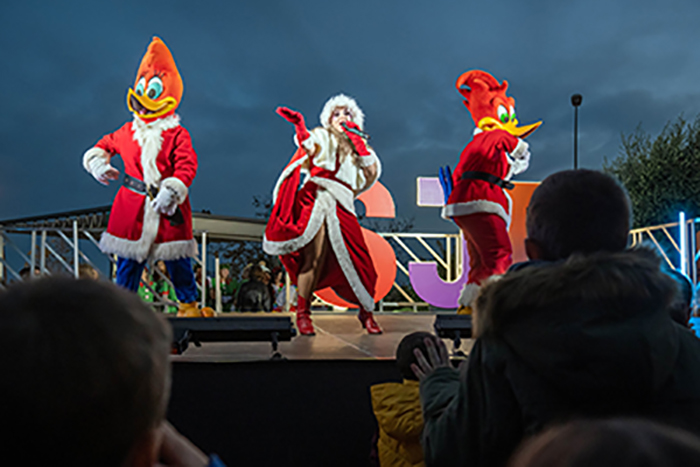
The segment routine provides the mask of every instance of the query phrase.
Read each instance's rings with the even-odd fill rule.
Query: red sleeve
[[[514,150],[518,143],[518,137],[514,136],[506,131],[502,130],[494,130],[493,133],[498,133],[494,137],[498,138],[498,142],[496,144],[497,148],[503,151],[510,153]]]
[[[173,155],[173,159],[174,169],[173,176],[179,179],[188,187],[192,184],[194,178],[195,178],[198,166],[197,155],[194,150],[189,132],[184,127],[180,127],[180,131],[176,134]]]
[[[122,132],[127,125],[131,125],[130,121],[124,125],[120,128],[114,132],[106,135],[101,138],[94,146],[104,150],[110,154],[110,156],[121,153],[118,142],[119,140],[119,133]]]

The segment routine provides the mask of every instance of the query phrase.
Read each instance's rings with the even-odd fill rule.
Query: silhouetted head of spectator
[[[675,280],[677,291],[673,301],[671,303],[669,311],[673,320],[684,326],[688,327],[691,314],[694,295],[693,285],[689,278],[675,269],[664,268],[663,271]]]
[[[526,224],[528,237],[525,242],[526,250],[529,258],[551,261],[567,258],[574,253],[588,254],[602,251],[620,252],[626,248],[631,220],[631,205],[625,189],[613,178],[600,172],[590,170],[580,169],[559,172],[547,177],[534,192],[527,210]]]
[[[160,439],[157,430],[164,418],[169,394],[170,380],[169,357],[171,341],[171,330],[158,315],[144,305],[138,297],[105,282],[67,278],[46,278],[17,285],[0,294],[0,329],[4,330],[0,344],[0,401],[0,418],[8,429],[0,446],[0,460],[8,465],[122,466],[154,461]]]
[[[509,463],[509,467],[625,467],[656,466],[677,467],[695,465],[700,465],[700,439],[688,432],[642,420],[612,419],[608,420],[580,420],[547,430],[522,444]]]
[[[409,380],[417,380],[416,376],[411,368],[411,364],[417,363],[413,350],[419,348],[424,355],[428,355],[427,349],[424,341],[427,337],[435,342],[437,349],[437,337],[427,332],[415,332],[405,336],[400,342],[396,351],[396,362],[399,370],[403,378]]]

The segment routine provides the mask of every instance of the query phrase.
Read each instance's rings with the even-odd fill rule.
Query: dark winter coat
[[[673,280],[659,270],[659,259],[647,249],[569,258],[566,262],[537,264],[505,275],[503,279],[485,288],[477,306],[476,328],[479,334],[468,360],[460,372],[441,367],[421,383],[421,397],[425,423],[423,443],[427,466],[503,466],[523,437],[539,432],[547,425],[577,417],[635,416],[646,417],[700,433],[700,342],[691,331],[673,322],[668,313],[668,306],[675,292]]]

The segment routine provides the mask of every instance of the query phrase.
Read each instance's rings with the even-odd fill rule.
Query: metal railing
[[[700,223],[700,218],[682,219],[678,222],[634,229],[630,231],[630,245],[635,246],[643,243],[652,244],[668,266],[685,274],[692,282],[695,287],[698,283],[698,261],[700,261],[700,254],[697,243],[697,228],[695,224]],[[682,223],[684,228],[680,228]]]

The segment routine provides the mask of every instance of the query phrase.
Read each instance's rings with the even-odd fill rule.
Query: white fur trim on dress
[[[270,241],[265,234],[263,241],[263,248],[264,252],[270,255],[284,255],[299,250],[311,242],[314,238],[323,224],[325,219],[331,212],[335,212],[336,206],[335,200],[330,193],[324,190],[319,190],[305,231],[298,237],[285,241]]]
[[[509,228],[511,220],[510,214],[504,209],[502,205],[496,202],[487,200],[476,200],[468,202],[449,204],[443,207],[442,212],[442,216],[445,220],[454,217],[480,213],[487,213],[496,214],[504,220]],[[507,193],[505,193],[509,201],[509,211],[511,202]]]
[[[352,191],[342,184],[334,180],[321,177],[310,177],[307,181],[315,183],[320,187],[330,192],[338,203],[355,216],[354,201],[354,196]]]
[[[338,94],[327,101],[324,106],[320,115],[320,123],[325,128],[329,128],[330,124],[329,120],[334,109],[338,107],[347,107],[353,117],[352,121],[359,126],[360,130],[364,128],[364,114],[354,99],[344,94]]]
[[[458,301],[458,305],[466,307],[471,307],[476,298],[478,297],[481,287],[480,285],[473,283],[465,283],[462,289]]]
[[[160,216],[151,206],[150,202],[144,195],[144,216],[141,237],[137,240],[131,240],[117,237],[107,232],[103,232],[100,242],[100,248],[104,253],[115,254],[121,257],[135,260],[139,262],[145,261],[148,257],[158,232]]]
[[[299,159],[293,163],[288,165],[283,171],[278,178],[273,191],[272,197],[272,201],[273,205],[277,202],[278,193],[281,185],[287,177],[289,177],[294,170],[308,160],[308,156],[304,156]]]
[[[188,195],[188,189],[186,185],[179,179],[175,177],[168,177],[162,181],[161,185],[161,189],[166,188],[172,191],[175,195],[175,200],[177,205],[183,204]]]
[[[158,186],[161,179],[161,175],[157,168],[156,161],[158,155],[161,149],[163,139],[162,132],[180,126],[180,117],[175,114],[171,116],[148,123],[135,116],[132,125],[132,129],[134,133],[133,139],[138,143],[141,148],[141,163],[143,172],[144,182],[148,185]]]
[[[333,211],[327,216],[326,220],[327,232],[330,244],[334,252],[340,267],[343,273],[359,302],[359,305],[367,311],[373,311],[375,303],[373,298],[369,293],[360,279],[358,274],[352,261],[343,238],[339,220],[337,216],[337,211]]]
[[[102,148],[96,147],[92,147],[85,152],[83,156],[83,165],[84,169],[94,177],[95,175],[94,170],[93,172],[94,163],[98,161],[105,165],[109,165],[110,159],[110,154]]]

